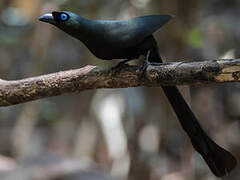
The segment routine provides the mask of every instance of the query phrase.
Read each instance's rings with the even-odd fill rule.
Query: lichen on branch
[[[163,63],[156,66],[149,65],[144,73],[139,66],[131,66],[126,64],[116,68],[105,69],[97,66],[88,66],[78,69],[59,72],[40,76],[17,80],[9,81],[0,79],[0,106],[7,106],[44,98],[53,96],[57,96],[66,93],[73,93],[91,89],[110,88],[123,88],[143,86],[148,87],[158,87],[162,85],[199,85],[213,83],[238,82],[240,77],[240,59],[230,59],[226,60],[200,61]]]

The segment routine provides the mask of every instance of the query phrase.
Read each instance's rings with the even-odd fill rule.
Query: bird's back
[[[172,18],[170,15],[152,15],[148,16],[144,16],[133,18],[129,20],[92,20],[92,31],[96,35],[92,34],[96,37],[99,38],[99,42],[103,42],[104,44],[108,44],[115,47],[120,48],[127,48],[132,47],[136,45],[155,32]]]

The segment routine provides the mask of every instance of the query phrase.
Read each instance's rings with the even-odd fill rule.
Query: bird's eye
[[[62,21],[66,21],[68,18],[69,17],[65,14],[61,14],[60,17]]]

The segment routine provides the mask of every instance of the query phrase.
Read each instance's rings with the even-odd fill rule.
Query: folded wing
[[[96,26],[104,36],[96,36],[101,38],[103,43],[110,44],[113,46],[121,48],[127,48],[132,47],[139,43],[145,38],[151,35],[169,21],[172,17],[173,16],[167,15],[151,15],[149,16],[144,16],[138,17],[128,20],[121,20],[117,21],[109,20],[96,20]]]

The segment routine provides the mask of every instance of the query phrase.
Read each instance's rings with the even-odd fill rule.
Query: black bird
[[[122,62],[124,63],[130,60],[135,59],[142,55],[146,56],[145,67],[150,63],[162,63],[162,60],[158,52],[158,46],[152,34],[160,28],[173,17],[169,15],[154,15],[137,17],[129,20],[90,20],[68,11],[61,11],[59,12],[55,11],[53,12],[42,15],[39,19],[41,21],[52,24],[72,36],[82,41],[93,54],[97,57],[104,60],[121,59],[126,59]],[[232,154],[219,146],[212,140],[208,136],[201,127],[197,119],[191,110],[178,90],[175,86],[161,86],[164,92],[171,104],[183,128],[189,137],[194,148],[199,152],[215,175],[221,177],[229,173],[236,165],[237,161]]]

